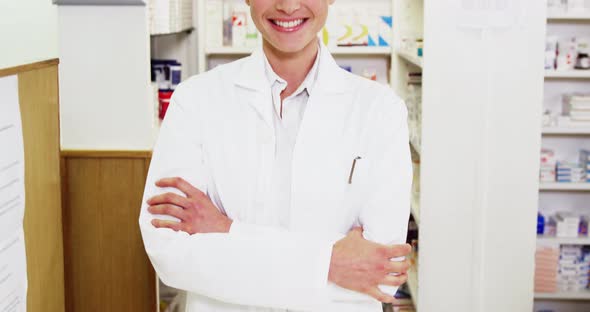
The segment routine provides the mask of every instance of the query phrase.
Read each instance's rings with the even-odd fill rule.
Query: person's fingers
[[[395,298],[391,296],[387,295],[380,290],[379,288],[375,287],[368,292],[366,293],[370,296],[383,303],[391,303],[395,302]]]
[[[148,207],[148,211],[153,214],[160,215],[166,215],[170,216],[175,217],[181,220],[185,220],[186,218],[186,214],[184,210],[180,207],[173,205],[167,204],[163,204],[161,205],[157,205]]]
[[[389,253],[388,257],[391,258],[395,258],[408,256],[411,252],[412,248],[411,245],[407,244],[401,244],[399,245],[395,245],[388,247],[389,251]]]
[[[172,187],[177,189],[181,191],[188,197],[194,197],[198,195],[203,195],[204,193],[200,190],[192,185],[181,177],[172,177],[168,178],[164,178],[156,181],[156,186],[161,187]]]
[[[159,228],[167,228],[171,229],[175,231],[180,231],[182,228],[182,224],[178,222],[166,220],[154,219],[151,222],[154,227]]]
[[[388,275],[384,278],[380,284],[384,285],[395,286],[400,286],[407,282],[408,277],[407,274],[402,274],[400,275]]]
[[[406,259],[407,260],[401,261],[391,261],[387,264],[386,269],[388,272],[393,273],[397,273],[401,274],[406,273],[411,266],[410,261]]]
[[[186,209],[191,205],[188,199],[180,195],[173,193],[165,193],[163,194],[157,195],[149,199],[146,203],[152,206],[166,204],[170,204],[175,205],[184,209]]]

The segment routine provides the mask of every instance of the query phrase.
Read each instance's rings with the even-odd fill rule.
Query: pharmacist
[[[248,57],[191,78],[176,88],[151,161],[140,218],[140,226],[146,250],[160,279],[165,283],[188,292],[188,311],[208,312],[255,311],[381,311],[381,302],[392,302],[396,288],[405,282],[409,262],[395,259],[409,254],[410,247],[404,244],[409,214],[409,195],[412,176],[405,105],[389,88],[341,70],[316,35],[324,25],[332,0],[249,0],[252,17],[263,38],[263,47]]]

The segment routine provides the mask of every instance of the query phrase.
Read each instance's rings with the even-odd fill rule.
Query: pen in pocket
[[[358,155],[355,159],[354,157],[352,164],[349,176],[348,184],[352,184],[352,180],[354,173],[355,168],[357,160],[363,159],[359,156]]]

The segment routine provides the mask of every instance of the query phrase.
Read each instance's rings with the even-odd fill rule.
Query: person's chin
[[[301,51],[305,49],[312,41],[316,41],[318,39],[314,38],[311,40],[297,40],[299,41],[291,40],[286,40],[282,42],[276,42],[276,43],[272,45],[279,51],[285,53],[296,53]]]

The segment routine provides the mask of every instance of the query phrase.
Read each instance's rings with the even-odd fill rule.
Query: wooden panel
[[[78,154],[78,157],[65,157],[67,187],[66,192],[67,202],[64,214],[64,238],[66,258],[67,311],[156,311],[155,274],[144,250],[139,230],[138,219],[144,185],[147,174],[146,158],[101,158],[91,157],[85,158]]]
[[[49,67],[56,67],[59,63],[59,59],[50,59],[52,60],[47,60],[39,62],[28,64],[7,68],[0,69],[0,77],[14,75],[26,72]]]
[[[141,159],[151,158],[152,151],[143,151],[139,150],[135,151],[124,151],[102,150],[62,150],[61,155],[68,158],[143,158]]]
[[[58,69],[56,65],[47,67],[45,62],[24,69],[30,70],[19,74],[19,93],[23,130],[25,153],[26,208],[24,224],[27,260],[28,280],[28,291],[27,304],[29,312],[64,312],[64,281],[62,227],[62,212],[60,184],[58,81]]]

